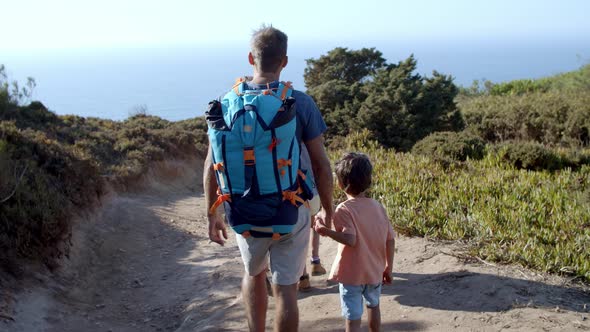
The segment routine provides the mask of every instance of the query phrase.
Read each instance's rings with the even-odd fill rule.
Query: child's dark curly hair
[[[372,165],[369,159],[365,154],[354,152],[348,152],[340,160],[336,162],[335,169],[337,178],[343,190],[349,194],[355,196],[365,191],[370,187],[372,179]]]

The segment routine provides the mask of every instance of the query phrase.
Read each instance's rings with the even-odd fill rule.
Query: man
[[[237,233],[237,240],[246,271],[242,284],[242,292],[250,331],[264,331],[268,301],[266,285],[266,270],[270,254],[270,267],[272,274],[272,287],[276,303],[276,317],[274,325],[274,331],[297,331],[299,319],[297,303],[297,284],[304,268],[309,244],[310,218],[308,209],[303,206],[298,209],[299,216],[293,232],[278,239],[247,237]],[[323,145],[323,136],[326,126],[317,107],[311,97],[299,91],[294,90],[292,96],[296,99],[297,121],[297,139],[305,144],[308,151],[320,198],[323,208],[316,217],[316,221],[330,228],[333,211],[332,200],[333,182],[330,164]],[[287,50],[287,36],[282,32],[272,27],[263,26],[254,33],[251,40],[251,51],[248,55],[248,61],[253,67],[253,77],[248,83],[250,89],[260,89],[277,88],[282,70],[288,63]],[[207,208],[213,207],[217,189],[210,148],[205,162],[204,181]],[[208,216],[210,240],[222,245],[227,237],[226,225],[218,211],[209,211]]]

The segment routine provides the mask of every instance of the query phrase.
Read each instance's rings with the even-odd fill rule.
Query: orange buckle
[[[223,171],[224,167],[223,162],[221,162],[213,164],[213,169],[216,171]]]
[[[246,231],[241,234],[244,238],[249,238],[251,235],[252,234],[248,231]]]
[[[271,153],[273,149],[279,144],[280,144],[280,140],[275,137],[276,138],[272,138],[271,143],[268,147],[269,151],[271,151]]]
[[[306,176],[299,168],[298,173],[298,175],[304,180],[306,180]]]
[[[255,165],[255,159],[254,150],[252,149],[244,149],[244,164],[247,165],[252,166],[250,165]]]
[[[217,199],[211,207],[209,211],[210,214],[214,214],[216,209],[224,202],[227,201],[231,202],[231,195],[229,194],[221,194],[223,195],[219,195]]]
[[[283,100],[285,99],[287,92],[290,89],[288,88],[292,88],[292,84],[291,82],[287,82],[282,84],[284,85],[284,86],[282,91],[280,99]]]
[[[281,237],[282,236],[278,233],[273,233],[272,238],[272,240],[276,240],[275,241],[280,239]]]
[[[297,202],[300,202],[301,204],[305,204],[305,200],[303,200],[300,196],[296,195],[299,193],[295,191],[282,191],[283,201],[287,200],[288,201],[295,206],[297,206]]]

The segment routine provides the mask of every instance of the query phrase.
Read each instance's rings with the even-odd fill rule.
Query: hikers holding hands
[[[365,192],[371,185],[372,166],[367,156],[359,153],[347,153],[336,163],[335,170],[339,187],[345,192],[347,200],[339,205],[336,209],[333,220],[335,230],[331,230],[320,222],[315,224],[315,229],[320,235],[330,237],[339,243],[338,252],[330,273],[329,279],[338,282],[342,308],[342,314],[346,319],[346,331],[360,331],[361,319],[363,312],[363,297],[367,306],[370,331],[380,331],[381,321],[379,303],[382,283],[388,284],[392,283],[392,270],[395,246],[394,232],[383,205],[375,200],[365,196]]]
[[[310,214],[307,201],[312,197],[310,188],[305,184],[306,170],[299,166],[300,147],[303,142],[308,151],[322,207],[315,219],[322,227],[330,228],[333,213],[332,200],[333,182],[330,163],[325,151],[323,136],[326,126],[314,101],[304,93],[293,89],[289,83],[280,82],[281,71],[287,64],[287,36],[276,28],[265,26],[253,33],[248,61],[254,67],[251,80],[241,79],[221,100],[211,102],[206,114],[209,127],[209,147],[204,170],[205,199],[208,208],[209,240],[222,245],[228,237],[225,223],[217,207],[224,206],[226,218],[234,231],[245,268],[242,290],[250,331],[264,331],[268,301],[266,283],[266,273],[269,257],[273,291],[276,301],[275,331],[297,331],[299,319],[297,303],[297,285],[305,267],[310,235]]]

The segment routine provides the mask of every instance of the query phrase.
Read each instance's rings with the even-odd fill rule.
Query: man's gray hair
[[[287,46],[288,38],[286,34],[270,25],[268,26],[263,24],[259,29],[253,32],[251,40],[251,52],[253,56],[255,64],[258,70],[262,72],[276,72],[279,68],[283,60],[287,54]]]

